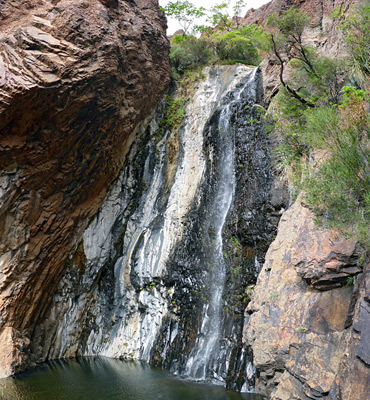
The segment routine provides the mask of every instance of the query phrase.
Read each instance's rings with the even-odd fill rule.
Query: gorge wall
[[[259,70],[240,66],[221,67],[208,70],[186,110],[186,117],[179,131],[171,132],[164,125],[164,91],[169,84],[168,43],[164,35],[165,26],[156,2],[125,1],[115,2],[45,1],[1,4],[3,37],[1,46],[2,68],[1,160],[2,164],[2,255],[0,359],[3,377],[45,360],[80,355],[101,355],[144,360],[198,380],[209,380],[238,389],[253,389],[255,377],[250,352],[241,345],[245,306],[249,300],[246,286],[255,281],[285,203],[284,192],[273,179],[270,166],[270,147],[255,105],[263,102],[262,77]]]
[[[208,380],[238,390],[256,390],[271,399],[347,399],[366,400],[370,391],[370,285],[367,259],[359,259],[359,246],[335,232],[317,228],[302,196],[288,209],[289,198],[285,185],[275,177],[271,160],[271,144],[256,107],[272,97],[278,86],[277,65],[269,58],[256,70],[241,65],[207,68],[187,108],[180,130],[170,131],[165,124],[166,90],[169,84],[168,42],[165,36],[165,21],[155,0],[83,0],[0,1],[0,163],[1,212],[0,237],[0,376],[8,375],[45,360],[80,355],[94,355],[143,360],[197,380]],[[245,23],[263,23],[269,14],[297,4],[313,18],[304,38],[332,56],[339,56],[343,50],[341,38],[329,16],[336,5],[348,8],[352,1],[274,1],[246,16]]]
[[[277,237],[268,250],[265,263],[258,279],[251,302],[246,309],[244,332],[244,345],[251,346],[258,375],[256,390],[268,399],[281,400],[291,400],[328,399],[333,400],[368,399],[370,391],[369,335],[370,329],[369,296],[369,260],[360,253],[355,241],[343,238],[338,232],[326,230],[316,226],[312,212],[305,206],[304,197],[300,196],[283,215],[280,221]],[[324,55],[335,58],[345,56],[346,48],[337,23],[329,16],[337,6],[347,14],[359,1],[317,1],[300,0],[296,1],[272,1],[259,9],[249,12],[243,22],[264,24],[271,13],[278,13],[295,5],[310,16],[311,23],[304,33],[304,43],[313,45]],[[261,65],[264,76],[264,87],[267,100],[275,95],[279,86],[278,67],[273,58],[266,58]]]
[[[104,200],[110,184],[116,179],[139,124],[149,117],[169,82],[168,43],[165,33],[166,23],[159,10],[157,1],[141,1],[18,0],[0,2],[0,132],[1,193],[0,244],[1,258],[0,291],[0,375],[6,375],[29,363],[30,348],[35,328],[50,310],[51,299],[65,271],[65,261],[70,251],[80,241],[84,231]]]

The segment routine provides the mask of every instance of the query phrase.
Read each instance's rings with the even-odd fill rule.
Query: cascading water
[[[86,231],[76,254],[72,253],[58,292],[54,297],[50,318],[35,332],[41,339],[50,330],[57,339],[54,343],[35,341],[51,359],[76,355],[101,355],[143,360],[169,369],[174,373],[195,379],[226,383],[228,387],[250,389],[253,385],[253,369],[249,353],[242,345],[242,330],[247,299],[245,293],[248,284],[256,279],[257,258],[261,263],[266,245],[259,251],[255,243],[271,240],[275,228],[266,236],[264,232],[269,207],[268,192],[270,184],[268,146],[254,105],[261,101],[259,86],[261,80],[258,70],[239,65],[213,68],[205,71],[206,78],[200,83],[192,101],[187,108],[184,122],[178,133],[164,131],[159,127],[162,114],[161,108],[147,128],[139,130],[127,158],[127,163],[98,214]],[[65,315],[62,319],[54,320],[52,315]],[[264,237],[257,238],[260,231]]]
[[[192,350],[186,365],[185,375],[198,380],[221,379],[217,374],[220,343],[223,321],[223,295],[226,278],[226,265],[223,253],[223,242],[222,233],[226,218],[231,205],[235,189],[234,154],[234,132],[231,122],[231,111],[234,105],[239,102],[242,91],[246,89],[254,79],[256,70],[254,70],[243,88],[234,94],[235,98],[231,101],[224,105],[220,114],[218,124],[221,140],[220,147],[221,151],[218,157],[218,164],[221,168],[217,177],[216,192],[213,200],[209,206],[210,210],[208,217],[204,224],[205,231],[214,231],[214,239],[209,244],[208,258],[207,263],[210,267],[208,282],[211,297],[203,312],[203,320],[196,344]]]

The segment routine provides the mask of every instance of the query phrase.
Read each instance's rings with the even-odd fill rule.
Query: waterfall
[[[186,365],[185,375],[197,380],[203,381],[209,379],[216,381],[223,381],[217,373],[219,360],[220,342],[222,338],[223,312],[223,296],[226,277],[226,265],[223,253],[223,239],[222,235],[224,226],[233,198],[236,184],[235,179],[235,133],[231,121],[232,113],[238,106],[242,93],[249,90],[249,86],[255,81],[256,69],[247,77],[247,82],[237,91],[233,93],[233,99],[227,99],[225,104],[221,106],[218,122],[218,129],[220,136],[220,150],[217,163],[219,169],[215,185],[216,189],[209,207],[210,211],[204,223],[205,231],[214,233],[210,239],[207,263],[210,267],[208,282],[211,298],[204,308],[202,325],[195,345],[191,352]]]
[[[266,169],[268,147],[254,106],[258,101],[258,87],[260,80],[257,70],[241,65],[206,68],[205,74],[186,110],[184,122],[178,132],[163,131],[160,124],[163,113],[163,104],[159,106],[153,120],[139,130],[128,154],[127,161],[121,175],[112,188],[99,212],[85,232],[79,248],[79,257],[71,254],[66,273],[54,298],[51,313],[65,314],[59,321],[54,321],[57,340],[47,351],[54,358],[69,356],[74,352],[83,355],[102,355],[115,358],[139,359],[170,369],[173,373],[194,379],[222,383],[232,388],[249,390],[253,384],[253,368],[248,350],[242,344],[242,329],[244,321],[244,292],[251,279],[255,279],[258,262],[254,245],[256,235],[252,229],[263,230],[263,225],[254,225],[252,216],[264,207],[269,178]],[[177,150],[177,161],[169,167],[169,149]],[[238,243],[236,236],[248,239],[245,246]],[[245,191],[246,186],[257,188],[250,196]],[[253,176],[253,182],[244,183],[248,176]],[[233,240],[240,248],[232,248]]]

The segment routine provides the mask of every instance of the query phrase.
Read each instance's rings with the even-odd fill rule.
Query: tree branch
[[[311,103],[306,100],[301,96],[292,88],[284,81],[284,62],[280,55],[280,53],[278,52],[276,43],[273,34],[271,34],[271,39],[273,44],[273,48],[275,55],[278,59],[280,64],[280,81],[281,83],[288,92],[295,98],[304,105],[309,107],[314,108],[314,104]]]

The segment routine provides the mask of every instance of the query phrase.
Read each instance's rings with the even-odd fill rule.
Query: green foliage
[[[296,330],[299,333],[307,333],[309,329],[309,326],[307,326],[299,325]]]
[[[192,70],[200,66],[208,65],[214,62],[221,61],[224,63],[233,63],[238,62],[255,65],[259,63],[261,58],[260,54],[266,51],[269,45],[269,40],[267,35],[262,28],[256,25],[250,25],[226,33],[218,32],[208,36],[204,35],[199,38],[192,36],[176,35],[172,38],[171,43],[170,61],[175,73],[181,76],[187,71]]]
[[[259,62],[259,55],[257,49],[253,45],[252,41],[248,38],[244,37],[240,32],[236,31],[228,32],[222,34],[215,34],[212,39],[214,44],[217,55],[220,60],[242,60],[246,62],[246,63],[255,64]]]
[[[286,38],[289,42],[298,43],[301,39],[304,28],[308,25],[309,19],[307,15],[301,12],[296,8],[292,8],[283,12],[281,16],[274,14],[268,17],[267,24],[269,26],[278,28],[281,35]]]
[[[347,279],[346,286],[348,287],[354,285],[355,281],[355,278],[357,277],[353,276],[349,276]]]
[[[261,26],[254,24],[249,25],[245,25],[239,28],[238,32],[244,37],[249,39],[254,47],[265,52],[270,49],[270,39],[268,34],[264,30]]]
[[[283,72],[287,59],[293,70],[290,81],[285,83],[282,79],[282,82],[290,94],[303,104],[307,106],[313,107],[318,104],[334,104],[338,103],[340,97],[339,93],[341,89],[346,71],[348,67],[344,60],[334,60],[327,57],[319,56],[317,50],[312,46],[305,46],[302,41],[302,33],[309,20],[305,14],[293,8],[283,13],[281,18],[275,15],[268,18],[268,24],[278,29],[277,33],[271,36],[272,45],[275,54],[278,58]]]
[[[240,257],[242,252],[242,246],[239,241],[237,237],[236,236],[232,236],[231,239],[231,244],[233,248],[233,252],[236,257]]]
[[[304,49],[307,58],[312,68],[307,68],[307,62],[294,58],[290,61],[290,65],[293,69],[291,76],[292,81],[290,81],[291,86],[297,90],[303,98],[307,99],[312,104],[318,105],[337,104],[340,100],[340,93],[346,73],[348,68],[346,60],[334,60],[323,56],[319,56],[316,49],[307,45]]]
[[[202,37],[198,39],[196,37],[190,36],[175,35],[171,42],[171,47],[170,58],[171,64],[177,73],[181,75],[187,70],[191,70],[199,66],[205,65],[211,62],[214,58],[212,47],[207,37]]]
[[[311,168],[303,187],[306,192],[306,203],[313,207],[317,214],[323,216],[330,226],[338,226],[344,229],[349,229],[360,239],[367,242],[368,228],[370,220],[370,123],[367,111],[368,103],[356,103],[356,99],[351,101],[345,98],[338,108],[334,107],[322,107],[307,114],[306,118],[307,124],[305,131],[305,138],[312,150],[325,150],[326,154],[316,168]]]
[[[312,207],[321,221],[323,220],[330,226],[349,231],[364,242],[368,240],[368,227],[370,223],[370,124],[368,110],[367,94],[363,91],[353,87],[344,87],[341,92],[342,98],[338,105],[324,105],[318,106],[314,109],[306,109],[289,107],[293,100],[283,96],[279,100],[285,105],[280,110],[284,115],[276,125],[282,138],[278,150],[279,164],[290,168],[290,179],[294,184],[297,190],[304,190],[306,204]],[[311,155],[315,155],[316,163],[312,162]]]
[[[244,0],[236,0],[235,4],[233,5],[233,9],[234,19],[236,20],[237,24],[237,28],[239,28],[240,27],[239,22],[240,15],[244,6],[246,6],[246,1]]]
[[[274,132],[281,139],[275,155],[279,170],[283,172],[294,185],[295,194],[303,189],[305,202],[316,214],[317,220],[355,236],[365,244],[369,245],[370,207],[370,137],[369,96],[364,86],[344,86],[344,82],[349,82],[348,67],[351,60],[333,60],[319,55],[315,49],[302,44],[301,38],[307,19],[295,10],[288,10],[280,21],[276,16],[270,18],[269,23],[278,29],[275,38],[275,53],[284,68],[283,53],[285,58],[290,60],[291,73],[288,81],[284,82],[276,101],[276,106],[273,117],[275,124]],[[358,43],[357,52],[367,49],[370,42],[369,25],[365,33],[361,27],[355,28],[356,23],[364,17],[356,14],[343,24],[349,43]],[[288,45],[288,49],[278,42],[282,37]],[[363,67],[364,81],[368,78],[369,72]],[[356,52],[352,51],[352,60],[357,58]]]
[[[165,7],[161,9],[167,16],[175,18],[180,24],[184,30],[184,35],[191,33],[191,28],[193,29],[192,33],[199,32],[207,32],[212,33],[212,29],[208,26],[216,27],[220,31],[229,31],[233,29],[235,24],[233,17],[234,16],[238,29],[239,27],[239,15],[242,9],[246,4],[246,0],[228,0],[215,5],[209,9],[205,9],[204,7],[196,7],[194,4],[187,0],[171,2]],[[206,16],[208,25],[209,26],[201,25],[196,23],[198,19]],[[230,14],[230,9],[232,9],[233,15]]]
[[[167,129],[176,132],[180,126],[185,116],[185,110],[195,86],[198,81],[204,77],[201,69],[197,69],[195,70],[188,70],[183,73],[181,77],[177,76],[178,80],[178,87],[176,95],[168,95],[166,99],[164,113],[163,117],[159,124],[160,128],[158,131],[158,139],[162,138],[163,130]]]
[[[185,111],[186,101],[182,98],[175,98],[172,96],[167,96],[166,103],[165,114],[163,119],[160,124],[162,126],[167,126],[165,127],[171,130],[175,130],[178,129],[185,115]]]
[[[209,10],[210,12],[210,16],[208,17],[208,21],[211,26],[216,27],[217,27],[218,30],[222,32],[231,30],[233,25],[233,21],[230,17],[227,8],[228,10],[228,3],[224,2],[223,3],[215,5]]]
[[[196,19],[201,17],[205,15],[205,11],[206,11],[204,7],[197,7],[193,4],[187,0],[182,1],[169,2],[166,7],[162,8],[162,10],[166,15],[170,17],[174,17],[179,23],[182,27],[184,31],[184,35],[186,35],[190,29],[191,26],[194,25]]]
[[[304,175],[305,167],[305,159],[307,155],[307,145],[303,140],[302,135],[304,128],[305,121],[304,117],[304,113],[307,108],[300,102],[294,98],[282,87],[279,92],[276,103],[276,109],[274,113],[272,122],[274,125],[272,132],[279,138],[279,146],[275,149],[274,153],[277,170],[289,180],[293,183],[294,195],[301,189],[301,182]]]
[[[231,275],[233,279],[234,279],[238,278],[240,274],[242,271],[243,267],[239,265],[239,266],[232,267],[231,270]]]
[[[370,89],[370,20],[370,6],[369,1],[365,1],[364,4],[359,5],[347,18],[343,20],[343,15],[342,10],[337,8],[332,16],[341,20],[340,28],[344,34],[351,53],[352,79],[353,77],[355,83],[362,88],[368,90]]]
[[[171,41],[170,60],[175,74],[181,75],[186,71],[217,61],[229,63],[240,62],[247,64],[256,64],[260,62],[260,52],[265,52],[269,46],[269,40],[262,28],[255,25],[246,26],[236,29],[234,20],[229,14],[230,1],[220,3],[207,10],[201,7],[197,8],[190,1],[181,1],[171,2],[162,10],[168,16],[176,18],[184,29],[184,35],[175,35]],[[195,24],[196,19],[207,14],[207,20],[210,25],[217,28],[216,32],[210,27]],[[245,0],[237,0],[232,3],[232,8],[235,14],[239,13],[245,4]],[[206,33],[199,38],[189,35],[191,25],[194,32]]]

